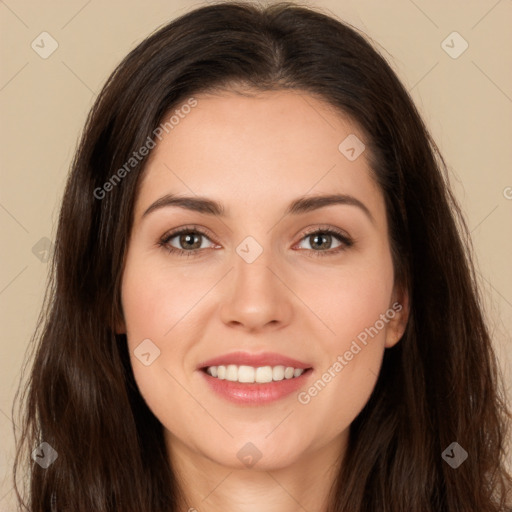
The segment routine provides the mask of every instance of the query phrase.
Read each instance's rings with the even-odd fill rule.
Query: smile
[[[206,372],[211,376],[218,379],[242,383],[262,383],[277,382],[286,379],[291,379],[299,377],[304,373],[305,369],[295,368],[290,366],[286,367],[282,365],[273,366],[266,366],[256,367],[244,365],[240,365],[229,364],[231,365],[210,366],[206,368]]]

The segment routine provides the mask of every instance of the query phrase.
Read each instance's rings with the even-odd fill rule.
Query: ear
[[[395,288],[390,306],[385,315],[390,319],[387,325],[385,347],[390,348],[397,344],[405,332],[410,312],[410,305],[408,292],[402,288]]]

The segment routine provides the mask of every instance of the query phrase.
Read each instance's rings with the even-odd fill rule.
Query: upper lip
[[[295,359],[277,353],[267,352],[253,354],[246,352],[238,351],[216,357],[203,362],[198,367],[198,369],[203,369],[212,366],[228,365],[231,364],[241,366],[239,365],[244,365],[256,367],[269,366],[276,366],[281,365],[287,367],[291,367],[299,369],[306,369],[311,368],[311,365]]]

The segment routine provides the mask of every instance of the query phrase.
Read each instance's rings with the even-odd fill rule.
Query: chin
[[[301,457],[304,456],[307,444],[288,443],[283,444],[282,439],[278,437],[272,440],[269,438],[265,439],[265,434],[257,436],[244,436],[243,439],[235,440],[231,440],[219,447],[219,450],[214,453],[205,453],[205,455],[216,463],[234,470],[248,469],[260,471],[274,471],[284,469],[293,465],[300,461]]]

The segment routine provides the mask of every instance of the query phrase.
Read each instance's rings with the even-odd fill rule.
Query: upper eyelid
[[[175,230],[171,230],[167,232],[162,236],[162,240],[169,240],[183,233],[194,232],[202,235],[208,238],[213,242],[213,240],[211,240],[212,236],[206,228],[202,228],[190,226],[185,226]]]

